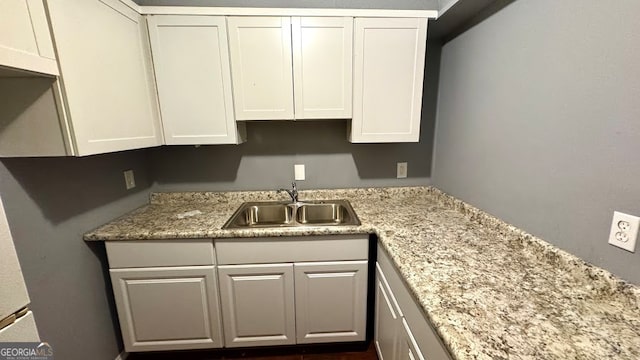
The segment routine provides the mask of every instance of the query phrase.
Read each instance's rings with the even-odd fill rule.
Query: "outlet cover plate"
[[[615,210],[613,217],[609,239],[609,244],[616,246],[631,252],[634,252],[640,225],[640,217],[635,216],[616,211]]]
[[[294,164],[294,177],[295,181],[304,181],[306,178],[305,169],[305,165],[303,164]]]
[[[127,191],[136,187],[135,179],[133,170],[126,170],[127,171],[124,171],[125,184]]]
[[[408,166],[407,162],[398,162],[397,165],[397,178],[407,178]]]

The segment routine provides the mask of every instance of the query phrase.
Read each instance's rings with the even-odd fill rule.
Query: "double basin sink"
[[[248,202],[243,204],[232,216],[222,228],[225,229],[235,229],[265,227],[285,227],[318,226],[359,225],[361,224],[350,204],[347,200],[327,200],[325,201],[279,202]]]

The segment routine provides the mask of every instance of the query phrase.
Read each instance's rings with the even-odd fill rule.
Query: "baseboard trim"
[[[129,353],[124,351],[120,353],[115,359],[116,360],[126,360],[129,355]]]

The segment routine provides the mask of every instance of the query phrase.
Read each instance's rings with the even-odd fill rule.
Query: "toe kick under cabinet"
[[[106,246],[115,300],[125,348],[128,352],[284,345],[364,341],[366,336],[369,235],[335,236],[321,236],[193,240],[106,241]]]

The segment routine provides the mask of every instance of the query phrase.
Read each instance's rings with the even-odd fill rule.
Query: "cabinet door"
[[[147,351],[216,348],[222,347],[221,328],[215,270],[214,266],[194,266],[188,267],[146,268],[126,269],[111,269],[110,272],[119,319],[126,351]]]
[[[401,322],[402,324],[401,328],[401,332],[399,344],[399,360],[425,360],[425,359],[419,348],[411,331],[404,317]]]
[[[153,80],[146,28],[143,17],[133,9],[118,0],[57,0],[47,2],[60,64],[64,95],[66,116],[70,121],[77,155],[86,155],[161,145],[162,141],[157,110],[157,103]]]
[[[345,261],[343,262],[295,263],[296,322],[297,344],[310,343],[360,341],[365,341],[367,292],[367,261]]]
[[[295,119],[324,119],[337,118],[341,119],[352,118],[352,79],[353,17],[292,17],[292,28],[295,101]]]
[[[376,267],[375,312],[374,339],[377,353],[380,360],[396,360],[398,357],[398,350],[399,332],[401,324],[401,312],[394,295],[391,290],[383,273],[376,263]]]
[[[56,61],[43,2],[43,0],[1,0],[0,5],[0,66],[3,66],[51,75],[59,75],[58,66]]]
[[[291,22],[289,17],[228,17],[229,43],[231,55],[233,89],[236,120],[278,120],[294,118],[291,46]]]
[[[148,16],[148,23],[164,133],[165,143],[169,145],[208,144],[237,144],[239,140],[233,109],[229,56],[225,18],[218,16]]]
[[[350,141],[355,143],[382,142],[419,142],[420,123],[426,40],[427,19],[414,18],[357,18],[354,22],[354,105]]]
[[[240,347],[295,344],[295,325],[293,264],[268,264],[264,265],[228,265],[219,267],[220,289],[225,339],[225,347]]]

